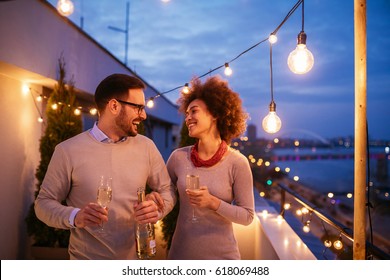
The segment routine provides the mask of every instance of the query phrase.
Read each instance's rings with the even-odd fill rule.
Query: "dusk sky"
[[[170,0],[167,4],[160,0],[130,0],[129,48],[127,65],[149,84],[160,92],[165,92],[189,82],[194,76],[200,76],[234,58],[244,51],[267,38],[283,20],[297,1],[289,0]],[[273,63],[274,99],[277,106],[276,110],[282,121],[282,129],[273,136],[290,137],[295,136],[328,138],[354,135],[354,0],[305,0],[304,30],[307,35],[307,47],[313,53],[315,61],[313,69],[305,75],[298,75],[291,72],[287,65],[287,56],[296,47],[297,35],[302,30],[300,6],[277,33],[278,41],[273,47]],[[370,139],[390,139],[390,0],[367,0],[367,106],[368,126]],[[257,125],[258,137],[271,137],[261,129],[261,121],[268,112],[271,99],[270,88],[269,43],[265,41],[232,62],[233,76],[225,77],[222,68],[209,75],[220,75],[229,82],[232,89],[240,94],[245,108],[250,116],[249,124]],[[125,29],[126,9],[127,0],[73,0],[76,10],[70,18],[78,27],[83,17],[83,30],[121,61],[125,59],[125,33],[111,30],[108,26]],[[179,90],[165,94],[174,104],[179,96]],[[49,0],[55,6],[58,0]]]

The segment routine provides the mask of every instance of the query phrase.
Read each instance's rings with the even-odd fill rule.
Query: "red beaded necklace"
[[[191,160],[193,164],[197,167],[210,167],[214,165],[220,161],[225,153],[227,151],[228,147],[225,141],[222,141],[220,146],[217,151],[211,158],[207,160],[203,160],[199,158],[198,149],[198,143],[197,141],[191,149]]]

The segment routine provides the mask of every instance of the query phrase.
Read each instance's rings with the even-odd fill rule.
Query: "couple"
[[[199,79],[193,79],[190,93],[179,98],[180,111],[185,113],[189,136],[197,139],[197,144],[175,150],[171,155],[166,164],[153,142],[148,138],[138,134],[137,127],[146,118],[144,93],[145,85],[137,78],[122,74],[113,74],[104,79],[95,90],[95,100],[99,115],[99,119],[90,130],[84,132],[57,145],[35,204],[36,216],[49,226],[70,230],[69,254],[71,259],[136,259],[135,241],[133,224],[137,221],[141,223],[155,223],[170,212],[179,198],[180,211],[168,259],[241,259],[233,233],[232,223],[251,224],[254,214],[253,181],[248,161],[243,155],[228,146],[231,139],[242,134],[246,127],[246,118],[239,95],[231,90],[226,82],[217,77],[210,78],[202,84]],[[100,174],[108,174],[112,179],[112,199],[108,210],[96,204],[96,191]],[[200,177],[200,191],[194,192],[186,190],[185,177],[192,168]],[[146,201],[137,204],[137,188],[147,185],[153,190]],[[187,220],[192,214],[192,207],[196,207],[199,222],[195,224]],[[104,232],[99,231],[101,223],[104,223]],[[66,206],[60,203],[65,200]]]

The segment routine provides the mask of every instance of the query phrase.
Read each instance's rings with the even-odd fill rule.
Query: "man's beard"
[[[129,119],[125,110],[121,109],[120,113],[116,119],[115,118],[115,122],[118,128],[123,131],[125,135],[123,135],[123,137],[128,136],[134,137],[135,136],[138,134],[137,129],[138,128],[134,128],[134,126],[132,122],[130,124],[128,120]]]

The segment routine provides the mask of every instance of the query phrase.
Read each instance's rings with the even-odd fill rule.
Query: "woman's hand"
[[[197,207],[204,208],[208,208],[215,211],[219,208],[220,204],[220,200],[216,197],[210,194],[208,190],[207,186],[201,186],[199,190],[193,190],[187,189],[186,192],[190,200],[190,204]]]

